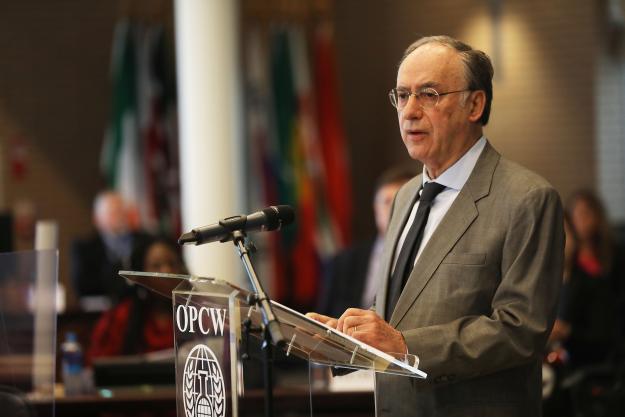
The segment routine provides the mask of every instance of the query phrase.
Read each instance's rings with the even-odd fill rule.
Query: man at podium
[[[396,196],[383,251],[381,285],[372,310],[347,309],[338,320],[314,313],[308,315],[387,353],[414,354],[420,358],[420,368],[429,374],[426,380],[379,374],[376,381],[376,404],[378,416],[541,416],[541,359],[544,346],[553,323],[562,273],[564,233],[560,198],[552,186],[536,174],[500,156],[483,134],[491,109],[493,68],[488,55],[446,35],[420,38],[407,48],[399,66],[396,85],[388,95],[397,112],[401,136],[410,156],[423,163],[423,172],[403,186]]]

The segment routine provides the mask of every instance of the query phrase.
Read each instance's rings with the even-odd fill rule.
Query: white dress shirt
[[[486,140],[483,135],[463,156],[433,181],[445,186],[446,188],[435,197],[432,204],[419,249],[415,258],[415,265],[421,253],[436,229],[449,209],[471,174],[486,144]],[[403,244],[416,215],[419,204],[418,200],[413,207],[407,222],[400,237],[394,256],[393,270]],[[425,165],[423,167],[423,185],[430,180]]]

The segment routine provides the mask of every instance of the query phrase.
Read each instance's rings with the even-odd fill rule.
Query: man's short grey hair
[[[435,36],[422,37],[410,45],[405,51],[399,63],[399,65],[414,51],[425,44],[434,43],[448,47],[458,52],[465,66],[465,76],[469,90],[481,90],[485,92],[486,98],[485,107],[479,122],[483,125],[487,125],[489,119],[493,97],[492,82],[494,71],[490,58],[482,51],[474,49],[469,45],[449,36],[441,35]]]

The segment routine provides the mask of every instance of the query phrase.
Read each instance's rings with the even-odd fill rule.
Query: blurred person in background
[[[543,416],[552,416],[571,415],[571,407],[570,394],[563,386],[563,381],[571,372],[568,353],[565,344],[571,332],[571,325],[569,317],[569,289],[572,275],[574,271],[578,249],[578,239],[568,215],[565,211],[564,216],[565,246],[562,285],[556,320],[548,339],[546,353],[543,363],[542,375],[543,379]]]
[[[612,238],[612,231],[600,200],[592,191],[580,190],[571,197],[564,216],[566,239],[562,291],[556,320],[548,344],[548,350],[543,367],[544,416],[579,415],[622,415],[609,412],[611,384],[619,382],[613,378],[618,371],[622,344],[623,302],[622,296],[623,262],[618,255],[619,251]],[[603,410],[598,414],[588,414],[590,409]]]
[[[568,303],[569,297],[568,295],[571,276],[575,267],[576,259],[578,251],[578,239],[567,213],[565,211],[564,216],[565,246],[564,253],[563,278],[563,282],[558,309],[558,314],[554,323],[554,326],[548,340],[548,348],[552,351],[559,351],[562,347],[562,343],[570,336],[571,327],[566,317],[568,313]],[[553,360],[556,357],[552,356]]]
[[[12,213],[13,219],[13,227],[14,237],[13,246],[15,251],[34,250],[35,242],[35,231],[38,218],[37,208],[32,200],[26,199],[18,199],[13,205]]]
[[[96,230],[91,236],[75,241],[72,247],[71,268],[72,283],[84,309],[89,310],[106,308],[123,298],[131,292],[130,287],[118,275],[119,270],[130,269],[130,257],[134,248],[146,240],[147,234],[137,231],[132,231],[129,225],[129,214],[125,203],[120,194],[114,191],[107,190],[99,193],[96,197],[93,206],[93,223]]]
[[[376,237],[353,245],[338,253],[329,263],[326,270],[318,311],[329,316],[340,316],[347,308],[355,306],[363,308],[368,308],[372,306],[380,279],[379,266],[385,235],[390,217],[390,212],[395,195],[401,186],[416,175],[414,168],[407,166],[390,168],[380,176],[376,183],[373,202],[373,209],[376,227]]]
[[[619,303],[623,288],[623,274],[625,270],[622,258],[612,238],[612,232],[602,202],[592,191],[581,190],[573,194],[567,206],[567,211],[572,227],[570,234],[577,237],[577,246],[568,265],[568,276],[565,287],[565,293],[560,314],[560,326],[556,325],[570,358],[572,368],[604,362],[612,358],[620,338],[620,330],[622,321]]]
[[[164,297],[139,286],[135,286],[132,294],[126,297],[112,309],[104,313],[98,321],[92,333],[88,354],[89,359],[108,356],[115,356],[144,353],[173,348],[174,344],[173,322],[171,308],[171,301]],[[132,270],[139,271],[175,274],[185,274],[186,270],[180,249],[176,243],[167,238],[159,237],[143,243],[133,251],[131,264]]]

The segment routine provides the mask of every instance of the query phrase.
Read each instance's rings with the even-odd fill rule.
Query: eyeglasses
[[[419,106],[423,109],[430,109],[436,106],[441,96],[444,96],[449,94],[463,92],[472,90],[467,89],[452,91],[441,93],[437,92],[434,88],[428,87],[413,93],[408,90],[404,89],[393,88],[389,93],[389,97],[391,104],[399,110],[403,110],[408,103],[410,96],[414,96]]]

